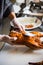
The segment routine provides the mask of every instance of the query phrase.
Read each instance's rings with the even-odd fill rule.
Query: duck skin
[[[13,31],[12,30],[9,34],[9,36],[13,37],[17,37],[18,39],[16,41],[12,41],[13,43],[17,45],[17,44],[20,45],[25,45],[33,49],[38,48],[43,48],[43,45],[41,41],[40,42],[40,38],[42,35],[30,36],[25,36],[25,33]],[[34,34],[34,33],[33,32],[33,34]]]

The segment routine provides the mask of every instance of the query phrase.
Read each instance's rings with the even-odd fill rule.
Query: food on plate
[[[33,25],[31,24],[27,24],[29,25],[25,25],[25,28],[33,28]]]
[[[27,46],[33,49],[38,48],[43,48],[43,46],[42,41],[41,41],[39,36],[35,35],[37,36],[25,36],[25,34],[21,32],[19,32],[11,31],[9,35],[9,36],[13,37],[17,37],[18,39],[15,41],[11,41],[15,44],[19,44],[18,45],[22,44]]]

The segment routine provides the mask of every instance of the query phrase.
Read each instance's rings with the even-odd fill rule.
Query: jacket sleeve
[[[9,14],[13,11],[14,12],[13,8],[13,4],[9,1],[11,0],[6,0],[5,3],[4,7],[5,5],[4,10],[3,18],[8,17]]]

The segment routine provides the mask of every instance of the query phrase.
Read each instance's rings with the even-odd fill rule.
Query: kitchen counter
[[[2,50],[0,52],[0,65],[28,65],[28,62],[33,61],[33,62],[37,61],[35,62],[42,61],[43,59],[43,49],[33,50],[25,46],[20,45],[22,46],[17,45],[13,46],[12,46],[6,43]]]

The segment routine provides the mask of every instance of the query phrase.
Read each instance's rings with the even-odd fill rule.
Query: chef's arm
[[[24,29],[21,25],[20,27],[20,24],[17,22],[15,13],[13,12],[11,12],[8,17],[10,18],[11,21],[12,19],[13,24],[16,25],[17,28],[21,31],[25,30]]]
[[[9,17],[11,21],[13,19],[16,18],[16,16],[14,12],[11,12],[8,17]]]

